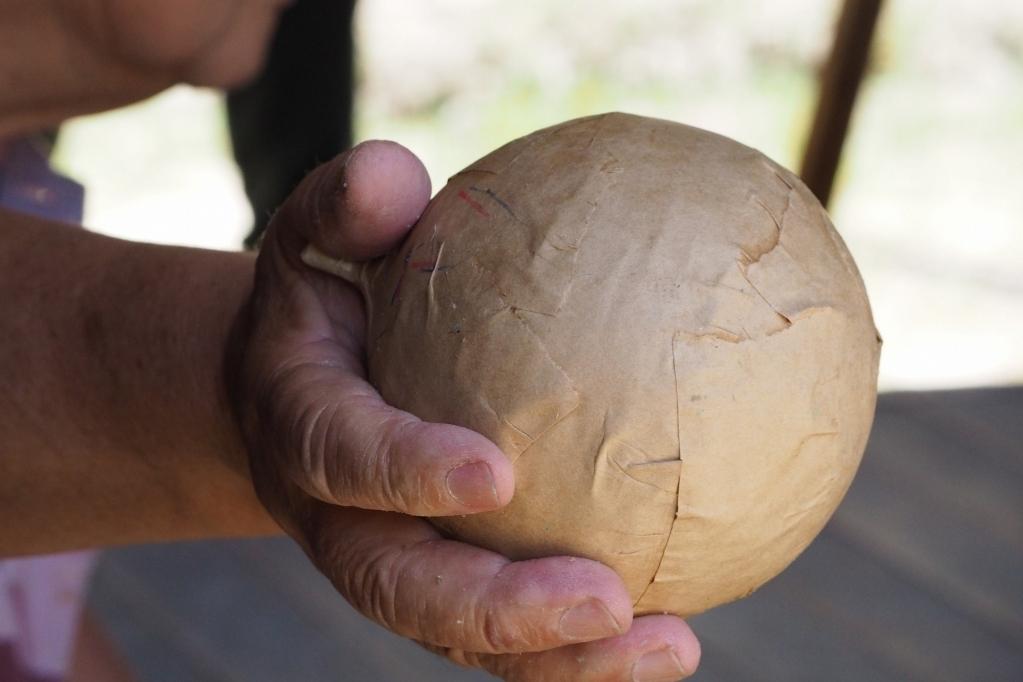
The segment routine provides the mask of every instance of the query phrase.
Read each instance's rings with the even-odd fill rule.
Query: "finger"
[[[431,188],[429,177],[422,163],[411,151],[394,142],[373,140],[362,143],[317,168],[304,179],[275,214],[271,229],[281,230],[290,256],[294,258],[310,242],[329,257],[354,261],[370,259],[382,255],[395,246],[419,217],[429,200]]]
[[[627,633],[613,638],[563,647],[542,652],[517,655],[495,655],[458,652],[448,652],[448,656],[457,662],[475,667],[481,667],[509,682],[559,682],[566,679],[575,682],[607,682],[625,680],[636,682],[672,682],[694,674],[700,659],[700,645],[692,631],[681,619],[671,616],[646,616],[635,620]]]
[[[492,653],[536,651],[620,634],[628,629],[632,616],[631,601],[618,575],[598,562],[568,557],[553,557],[515,563],[495,553],[440,537],[424,520],[387,513],[325,508],[323,522],[318,526],[312,552],[314,561],[356,609],[396,633],[436,646]]]
[[[367,143],[315,172],[295,193],[275,218],[258,264],[257,289],[261,313],[256,323],[278,340],[251,352],[251,361],[259,366],[277,368],[256,393],[261,398],[263,421],[273,426],[264,430],[275,443],[274,452],[284,452],[290,480],[313,497],[333,504],[427,516],[463,514],[496,509],[510,502],[515,480],[510,462],[487,438],[461,427],[423,422],[408,413],[389,407],[362,376],[362,318],[354,290],[340,280],[295,264],[298,250],[284,239],[316,225],[336,224],[345,228],[328,233],[343,235],[348,254],[359,253],[349,226],[376,211],[387,214],[387,205],[375,205],[367,187],[391,187],[380,172],[422,167],[407,150],[390,143]],[[346,158],[355,200],[328,203],[331,208],[309,209],[311,198],[325,195],[317,189]],[[377,226],[400,225],[393,210],[388,219],[380,218]],[[299,219],[305,215],[321,215],[320,221]]]
[[[510,502],[514,489],[513,466],[496,445],[480,434],[458,426],[426,422],[386,404],[374,388],[358,374],[350,357],[341,353],[332,341],[307,345],[294,356],[299,362],[278,373],[265,393],[275,401],[268,413],[278,415],[279,431],[284,435],[278,450],[295,454],[287,459],[290,479],[307,493],[323,501],[342,506],[391,511],[420,516],[441,516],[494,510]]]

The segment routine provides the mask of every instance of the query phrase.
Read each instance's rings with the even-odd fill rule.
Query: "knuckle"
[[[418,511],[422,497],[420,486],[416,484],[415,472],[402,461],[401,452],[401,443],[414,423],[401,416],[391,416],[384,421],[368,444],[360,458],[365,465],[364,470],[372,472],[372,482],[382,503],[389,509],[407,512]]]
[[[331,492],[326,483],[326,458],[325,445],[331,420],[328,405],[315,399],[315,394],[310,391],[315,378],[305,365],[297,365],[284,370],[277,375],[278,388],[273,392],[279,410],[277,424],[283,439],[281,445],[286,455],[286,461],[303,488],[313,488],[309,492],[322,496]]]
[[[403,571],[400,553],[394,549],[382,549],[376,546],[366,546],[367,543],[356,543],[356,545],[335,553],[336,566],[340,566],[339,574],[335,582],[337,589],[354,608],[367,617],[388,629],[399,634],[408,635],[401,626],[397,607],[398,589]]]
[[[508,624],[498,611],[489,605],[478,605],[477,621],[480,638],[487,648],[487,652],[498,653],[513,652],[516,647],[516,638],[511,631]]]
[[[340,491],[334,484],[336,469],[335,457],[329,444],[333,441],[336,426],[335,407],[329,402],[319,399],[320,367],[305,363],[294,363],[281,366],[269,373],[259,387],[255,399],[262,440],[261,446],[277,454],[280,467],[292,482],[307,493],[321,499],[332,500]]]
[[[296,463],[302,477],[317,496],[340,502],[338,498],[340,493],[332,483],[333,477],[328,475],[330,461],[327,455],[327,446],[331,422],[329,406],[311,403],[304,406],[296,418],[293,428],[293,442],[297,443],[297,452]]]

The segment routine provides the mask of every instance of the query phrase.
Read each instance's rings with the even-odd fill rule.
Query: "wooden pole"
[[[830,57],[822,73],[817,106],[812,129],[806,145],[801,170],[802,179],[826,207],[829,200],[855,100],[864,74],[882,0],[845,0],[837,26]]]

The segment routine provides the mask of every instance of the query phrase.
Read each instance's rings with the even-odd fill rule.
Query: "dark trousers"
[[[352,18],[355,0],[299,0],[283,14],[271,46],[266,68],[256,81],[228,95],[228,115],[235,158],[242,172],[245,189],[255,216],[254,228],[245,243],[250,249],[256,245],[272,214],[302,178],[312,169],[350,146],[352,137],[353,65]]]

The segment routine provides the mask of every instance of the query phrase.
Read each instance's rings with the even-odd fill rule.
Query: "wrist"
[[[182,468],[182,490],[196,516],[197,525],[202,535],[225,536],[266,534],[280,531],[256,496],[252,482],[248,456],[235,410],[234,380],[242,360],[247,340],[247,316],[253,283],[255,258],[252,254],[189,250],[182,250],[183,264],[190,272],[191,305],[184,307],[180,328],[192,331],[188,354],[179,359],[192,399],[183,402],[181,420],[188,435],[184,447],[192,446],[196,465]]]
[[[125,336],[108,335],[104,353],[110,356],[100,364],[119,377],[114,383],[122,388],[103,403],[109,408],[102,420],[127,448],[136,452],[157,473],[169,495],[173,524],[166,532],[175,537],[209,537],[277,533],[277,528],[256,498],[249,473],[247,456],[231,405],[228,384],[230,370],[240,351],[239,321],[251,293],[254,258],[248,254],[126,243],[123,252],[101,283],[101,291],[92,297],[108,315],[112,311],[104,301],[121,301],[120,313],[137,325]]]

